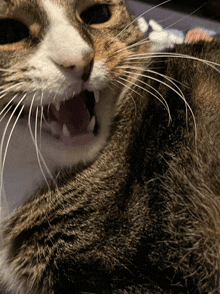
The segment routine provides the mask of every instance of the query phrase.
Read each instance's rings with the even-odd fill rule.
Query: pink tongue
[[[54,106],[53,107],[53,111],[57,121],[62,125],[66,125],[71,136],[75,136],[87,133],[87,129],[91,119],[90,116],[89,112],[85,105],[84,100],[82,96],[78,95],[73,98],[73,99],[65,101],[66,102],[62,103],[59,111],[58,112]]]

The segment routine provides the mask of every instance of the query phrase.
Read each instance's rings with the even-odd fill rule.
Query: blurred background
[[[220,21],[220,0],[217,1],[211,0],[206,1],[202,0],[171,0],[170,2],[165,4],[161,6],[161,8],[165,8],[175,10],[179,12],[185,13],[207,18],[207,19]],[[137,1],[154,5],[160,4],[164,1],[162,0],[139,0]]]

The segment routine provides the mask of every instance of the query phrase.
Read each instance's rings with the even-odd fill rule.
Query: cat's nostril
[[[73,70],[74,70],[76,66],[74,65],[70,65],[72,66],[68,66],[68,69]]]
[[[86,81],[88,80],[92,70],[94,61],[94,53],[95,52],[91,51],[90,52],[86,54],[82,54],[79,58],[79,56],[76,58],[68,58],[64,59],[61,61],[55,61],[56,63],[72,72],[75,77],[80,78],[84,81]]]

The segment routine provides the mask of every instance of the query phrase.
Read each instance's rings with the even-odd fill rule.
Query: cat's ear
[[[137,20],[140,30],[145,34],[148,30],[149,26],[145,19],[146,18],[141,17],[140,16]]]

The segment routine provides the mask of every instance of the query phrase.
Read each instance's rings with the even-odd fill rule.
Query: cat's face
[[[110,127],[122,89],[121,85],[118,81],[120,76],[126,79],[126,73],[117,67],[123,65],[129,66],[126,58],[136,50],[137,46],[130,49],[124,49],[142,38],[142,34],[136,22],[132,23],[123,33],[120,32],[131,23],[131,19],[122,0],[1,0],[0,7],[0,74],[1,116],[8,113],[0,123],[0,130],[3,134],[8,122],[12,129],[15,121],[16,127],[12,136],[24,136],[28,146],[32,145],[39,155],[62,166],[76,164],[81,161],[86,162],[92,160],[105,143],[109,135]]]

